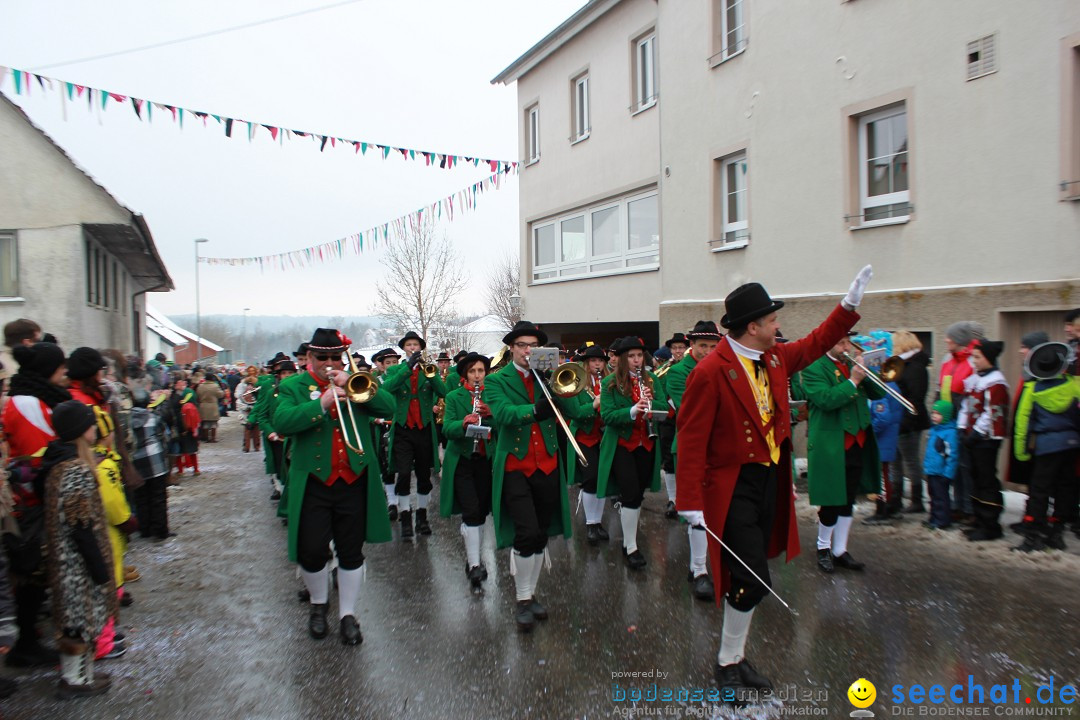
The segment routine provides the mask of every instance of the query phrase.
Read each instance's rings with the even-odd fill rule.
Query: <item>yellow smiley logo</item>
[[[852,705],[857,708],[864,709],[870,706],[876,698],[876,688],[872,683],[864,678],[860,678],[851,685],[848,690],[848,698]]]

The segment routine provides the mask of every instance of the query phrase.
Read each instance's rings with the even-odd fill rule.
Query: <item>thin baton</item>
[[[795,616],[799,615],[797,611],[793,609],[773,590],[769,584],[764,581],[735,553],[724,543],[722,539],[715,534],[702,520],[701,525],[709,535],[711,535],[721,546],[726,551],[740,563],[756,579],[764,585],[769,592],[786,608]]]

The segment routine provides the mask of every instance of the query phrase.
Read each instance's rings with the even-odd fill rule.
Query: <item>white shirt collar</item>
[[[752,349],[745,346],[728,336],[727,340],[736,354],[742,357],[755,361],[760,360],[763,352],[758,350]]]
[[[525,377],[530,375],[530,370],[527,366],[524,370],[519,366],[518,366],[516,362],[512,363],[516,371],[523,376],[521,377]]]

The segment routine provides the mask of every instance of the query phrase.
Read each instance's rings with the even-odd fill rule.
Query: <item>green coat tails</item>
[[[411,379],[412,373],[407,363],[399,363],[388,368],[385,373],[381,390],[394,398],[396,405],[392,416],[394,421],[390,431],[388,457],[393,463],[393,447],[395,427],[406,425],[409,405],[412,399],[416,399],[419,403],[421,418],[425,428],[429,428],[432,436],[432,448],[438,448],[437,428],[434,422],[433,408],[439,398],[445,397],[447,392],[446,387],[437,374],[430,379],[420,372],[417,373],[417,392],[413,394],[411,388]],[[436,449],[433,453],[433,465],[435,473],[440,471],[439,454]]]
[[[512,547],[515,532],[512,520],[502,512],[502,487],[507,457],[511,454],[520,459],[524,457],[529,447],[531,428],[534,423],[534,403],[530,400],[523,379],[512,362],[486,378],[482,398],[492,411],[497,438],[493,460],[492,506],[497,548]],[[559,463],[560,482],[563,486],[561,493],[561,513],[555,513],[548,531],[549,536],[560,535],[570,539],[572,533],[568,496],[566,491],[562,463]],[[558,458],[557,419],[549,418],[538,424],[547,451]],[[560,411],[565,407],[564,402],[556,398]],[[536,393],[543,393],[542,389],[534,385]]]
[[[696,367],[697,362],[691,352],[687,351],[680,362],[674,364],[665,375],[665,390],[674,405],[676,412],[681,407],[682,399],[685,392],[687,380],[690,372]],[[671,451],[677,464],[677,442],[678,436],[677,432],[673,439]]]
[[[471,456],[474,440],[466,437],[466,431],[463,423],[466,416],[472,413],[473,403],[473,396],[462,384],[455,389],[447,393],[444,414],[443,430],[447,440],[447,444],[443,462],[440,484],[440,513],[443,518],[462,512],[454,496],[454,475],[460,458]],[[495,435],[493,431],[492,439],[488,441],[487,448],[489,462],[494,446]],[[491,419],[484,419],[483,424],[490,425]]]
[[[860,430],[865,430],[865,442],[862,449],[862,476],[859,487],[859,493],[881,493],[881,464],[871,422],[868,400],[884,398],[885,392],[866,379],[857,387],[847,380],[828,356],[823,356],[802,371],[801,386],[809,407],[808,446],[808,469],[809,501],[812,506],[828,506],[846,505],[844,433],[856,434]]]
[[[618,496],[617,478],[611,478],[611,469],[616,448],[619,440],[629,438],[635,421],[630,417],[630,409],[634,404],[631,398],[618,391],[615,381],[615,373],[604,378],[602,385],[600,410],[605,425],[600,446],[597,488],[597,497]],[[663,389],[650,372],[648,375],[653,378],[654,395],[651,407],[657,411],[668,411],[667,397]],[[653,479],[649,489],[654,492],[660,490],[661,453],[659,451],[659,438],[654,438],[654,458]]]
[[[300,522],[300,512],[309,476],[313,475],[321,481],[328,480],[332,467],[333,428],[338,424],[322,408],[318,396],[311,398],[319,389],[312,375],[304,372],[281,381],[279,386],[277,406],[273,416],[273,424],[278,434],[286,434],[292,437],[292,457],[289,465],[288,526],[288,554],[290,561],[297,562],[297,534]],[[375,434],[371,422],[372,417],[390,418],[394,411],[394,399],[380,390],[368,403],[352,405],[357,427],[365,454],[361,456],[347,450],[350,466],[355,473],[367,472],[366,478],[357,481],[367,483],[367,508],[366,541],[374,543],[391,541],[391,530],[386,508],[386,498],[380,475]],[[347,441],[356,445],[346,410]]]
[[[583,391],[578,394],[569,398],[564,398],[560,404],[560,408],[563,412],[572,433],[577,433],[580,429],[589,430],[592,426],[593,419],[599,415],[598,411],[593,409],[593,401],[588,392]],[[577,482],[576,477],[579,462],[573,446],[568,442],[566,446],[565,464],[567,484],[572,485]]]

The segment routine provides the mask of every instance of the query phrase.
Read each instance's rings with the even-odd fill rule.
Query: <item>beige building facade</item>
[[[590,83],[599,85],[600,69],[622,57],[622,74],[633,79],[636,64],[628,44],[651,17],[655,33],[655,126],[644,126],[623,105],[602,110],[594,97],[590,112],[612,114],[610,131],[597,126],[587,141],[605,153],[587,158],[563,137],[541,136],[543,159],[521,173],[522,296],[530,319],[544,320],[533,308],[569,327],[608,319],[657,325],[663,338],[703,318],[720,319],[725,295],[743,282],[758,281],[789,303],[781,319],[789,337],[804,334],[836,302],[861,264],[873,263],[876,274],[863,310],[867,329],[908,327],[926,333],[933,356],[943,354],[943,329],[957,319],[977,320],[1015,349],[1020,334],[1036,325],[1060,336],[1062,310],[1080,305],[1080,4],[1067,0],[1021,3],[1004,0],[899,1],[837,0],[627,0],[591,3],[496,79],[518,82],[523,157],[528,161],[527,107],[556,108],[554,122],[564,129],[571,112],[568,84],[576,68],[590,67]],[[659,263],[652,271],[609,278],[573,277],[540,280],[536,275],[536,224],[548,216],[654,177],[659,197]],[[630,165],[629,148],[640,149],[641,168]],[[651,148],[642,135],[655,127]],[[553,154],[558,168],[542,168]]]

